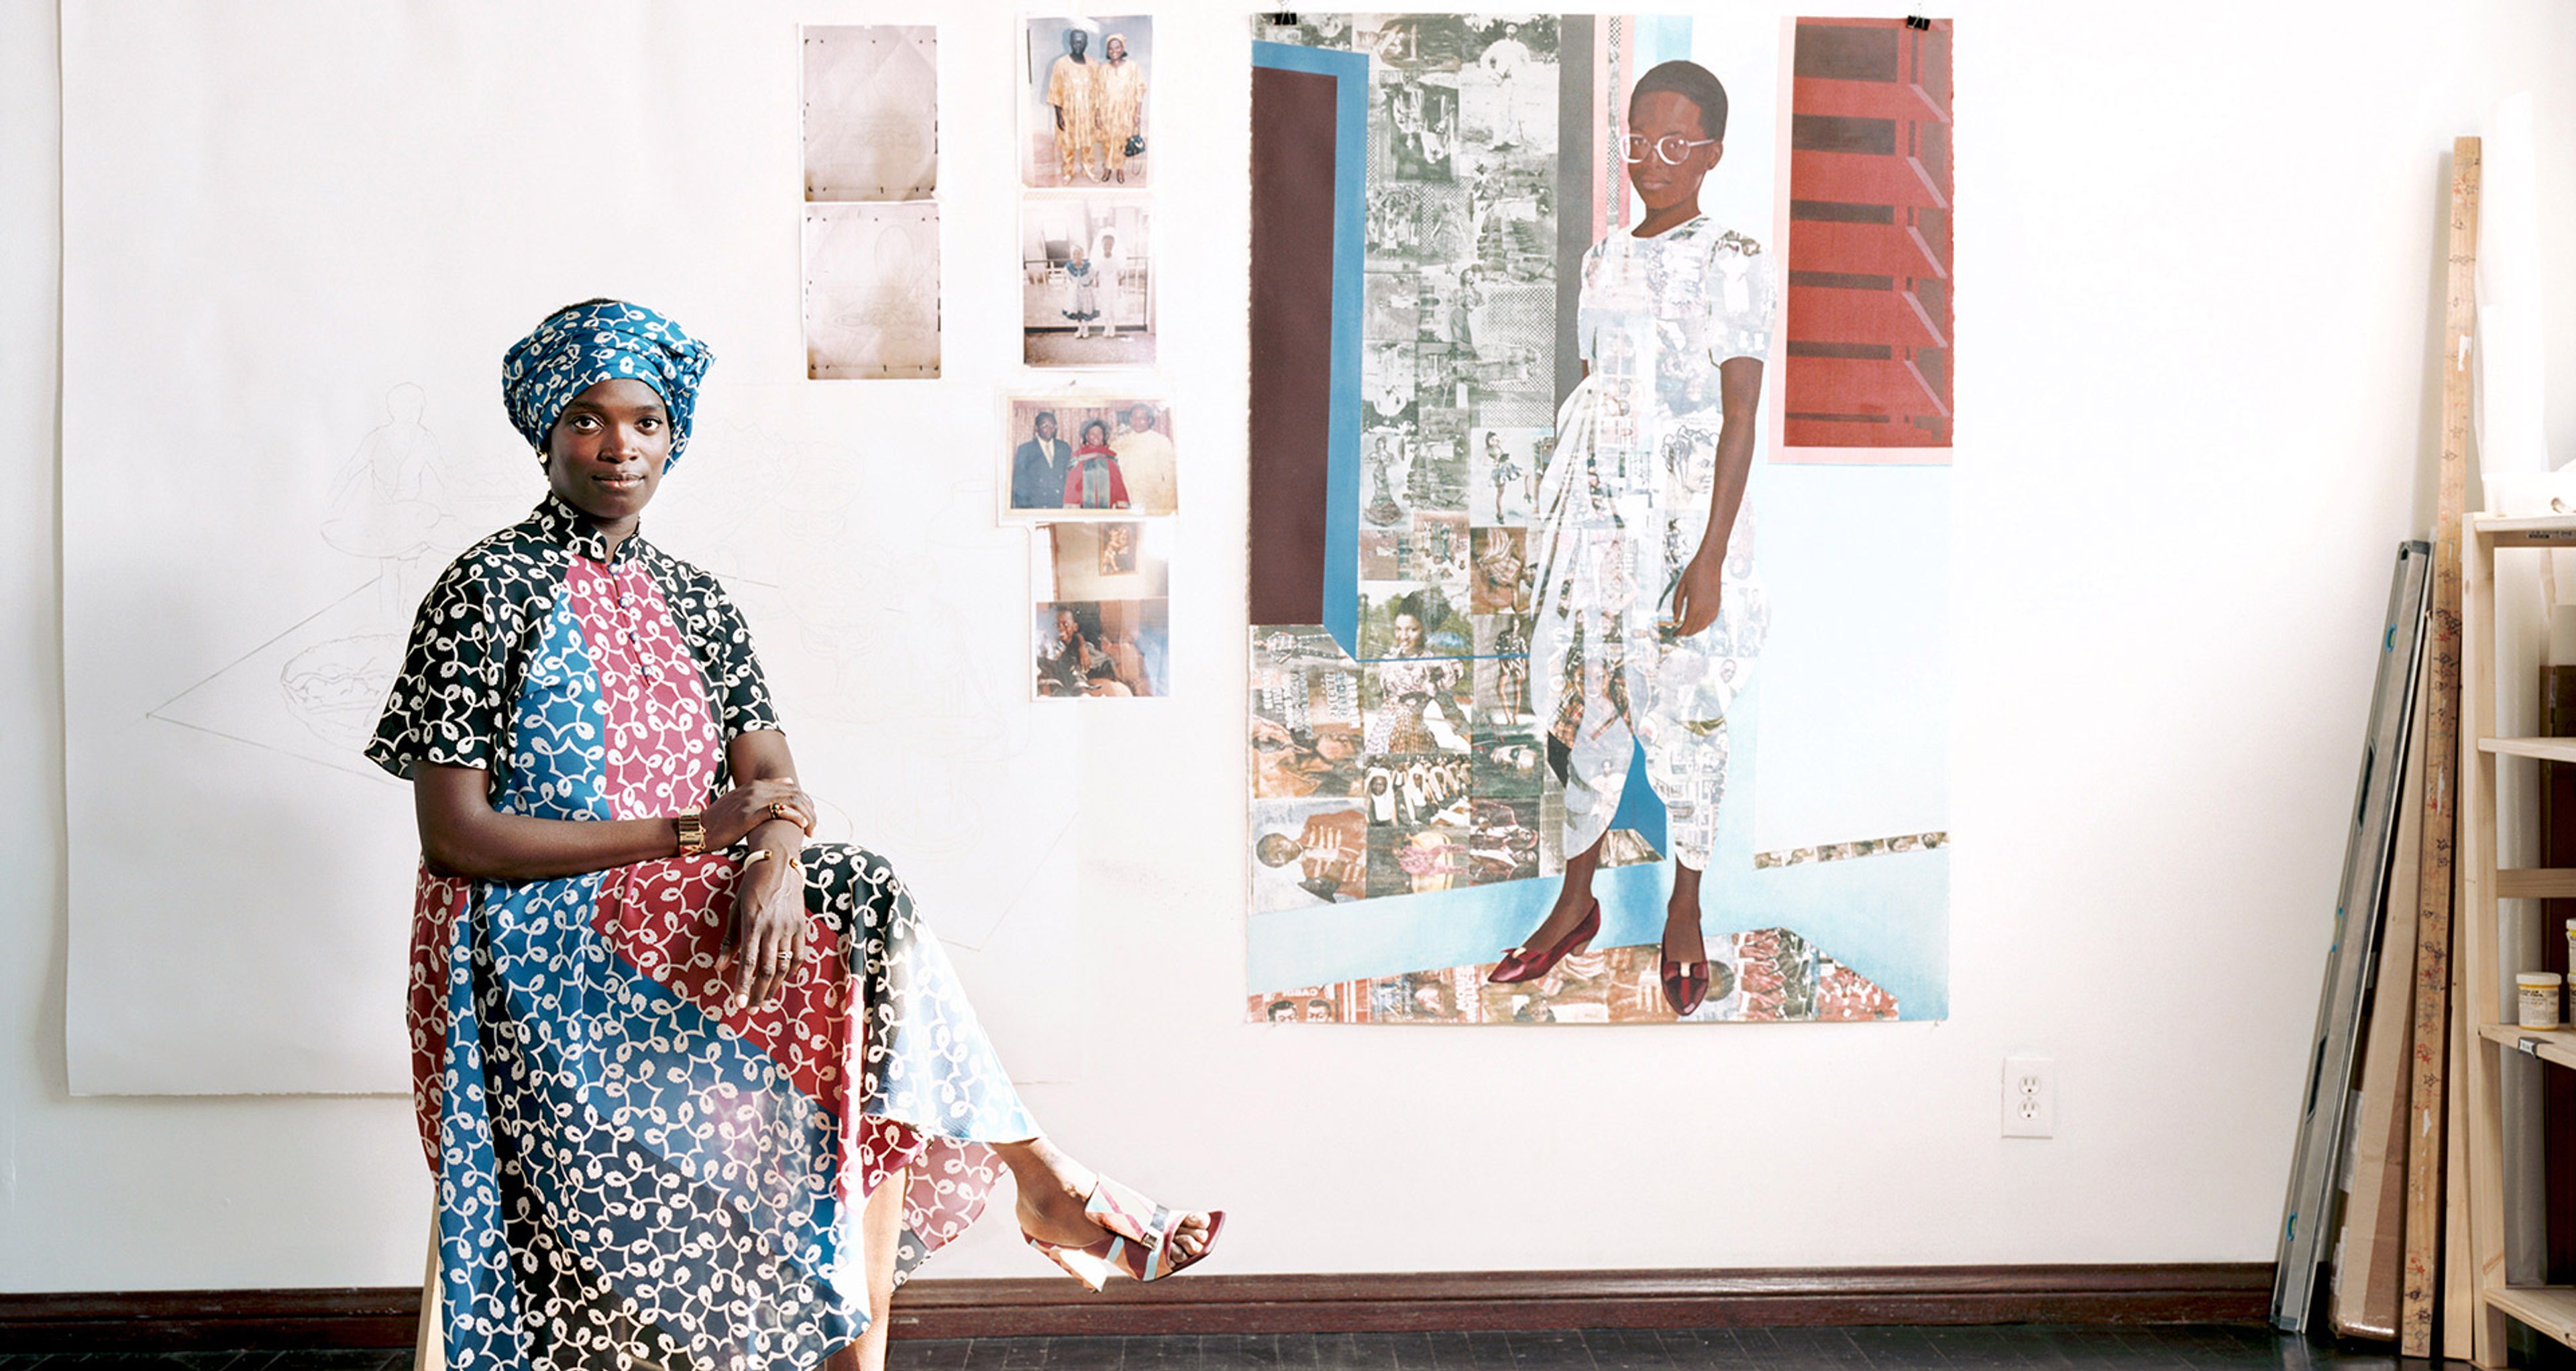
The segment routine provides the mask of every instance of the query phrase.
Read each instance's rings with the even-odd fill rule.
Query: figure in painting
[[[1106,175],[1120,184],[1126,182],[1126,160],[1144,153],[1142,124],[1146,92],[1143,65],[1131,58],[1123,35],[1110,33],[1103,41],[1104,62],[1096,65],[1097,87],[1094,96],[1094,133]]]
[[[440,1193],[429,1319],[449,1366],[598,1371],[634,1366],[882,1368],[892,1287],[976,1217],[1004,1167],[1017,1179],[1017,1220],[1030,1243],[1095,1289],[1114,1271],[1155,1280],[1208,1253],[1223,1216],[1164,1208],[1081,1167],[1046,1138],[1012,1086],[915,900],[884,857],[849,844],[811,841],[817,803],[802,784],[744,620],[715,579],[642,539],[638,517],[688,443],[708,349],[660,313],[597,299],[550,314],[503,362],[506,408],[543,463],[551,494],[523,520],[463,552],[430,587],[366,756],[413,787],[423,856],[417,887],[410,1019],[420,1135]]]
[[[1058,419],[1052,411],[1039,411],[1032,420],[1032,437],[1018,445],[1013,454],[1011,507],[1015,509],[1040,509],[1060,506],[1065,480],[1071,465],[1071,447],[1058,436]]]
[[[1171,513],[1176,507],[1176,451],[1170,438],[1158,426],[1158,416],[1153,406],[1141,403],[1132,405],[1124,415],[1126,428],[1111,443],[1137,510],[1152,513]]]
[[[1063,508],[1096,509],[1130,509],[1130,496],[1116,453],[1108,444],[1108,424],[1102,419],[1091,419],[1082,426],[1082,444],[1076,449],[1063,493]]]
[[[1053,61],[1048,80],[1046,102],[1053,111],[1061,181],[1070,185],[1086,174],[1086,156],[1099,139],[1096,120],[1099,85],[1096,68],[1087,55],[1090,34],[1077,25],[1065,33],[1066,52]]]
[[[1446,722],[1455,711],[1454,692],[1461,678],[1461,666],[1457,661],[1422,657],[1427,648],[1423,611],[1414,596],[1400,598],[1390,619],[1393,660],[1377,663],[1373,669],[1382,704],[1367,719],[1365,743],[1368,754],[1411,754],[1441,751],[1441,743],[1427,720],[1434,714]]]
[[[1266,866],[1279,869],[1294,861],[1300,865],[1300,887],[1320,900],[1332,902],[1359,898],[1364,892],[1366,849],[1366,821],[1358,810],[1339,810],[1307,816],[1297,837],[1275,832],[1261,836],[1256,846],[1256,858]]]
[[[1061,312],[1075,324],[1074,338],[1087,338],[1093,325],[1100,317],[1099,271],[1085,248],[1077,242],[1071,247],[1069,258],[1063,267],[1071,292],[1070,306]],[[1111,331],[1104,325],[1104,332]]]
[[[1490,979],[1506,984],[1538,979],[1599,932],[1601,911],[1589,888],[1637,746],[1643,748],[1649,782],[1666,806],[1676,871],[1662,939],[1662,985],[1674,1012],[1688,1016],[1704,1002],[1711,976],[1701,932],[1700,890],[1727,776],[1728,712],[1754,665],[1768,617],[1754,573],[1753,510],[1747,499],[1764,362],[1770,347],[1777,294],[1771,260],[1755,240],[1710,221],[1698,209],[1700,185],[1722,158],[1727,94],[1713,73],[1677,60],[1649,69],[1631,91],[1624,154],[1646,214],[1634,229],[1596,243],[1583,260],[1577,335],[1587,374],[1561,408],[1538,500],[1535,610],[1529,664],[1549,761],[1564,783],[1564,882],[1551,911],[1522,947],[1506,952]]]

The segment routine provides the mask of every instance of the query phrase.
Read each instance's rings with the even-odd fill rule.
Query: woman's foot
[[[1024,1234],[1041,1242],[1068,1247],[1085,1247],[1107,1235],[1085,1212],[1098,1180],[1097,1174],[1069,1157],[1044,1137],[1028,1142],[997,1147],[1017,1182],[1016,1216]],[[1177,1266],[1206,1252],[1212,1230],[1211,1215],[1198,1211],[1184,1213],[1168,1242]]]
[[[1569,886],[1562,888],[1546,919],[1526,938],[1523,947],[1535,950],[1555,947],[1574,931],[1592,909],[1594,902],[1589,890]]]
[[[1661,941],[1660,978],[1668,1005],[1678,1016],[1686,1017],[1702,1006],[1710,983],[1710,969],[1707,963],[1696,880],[1691,880],[1686,902],[1678,888],[1668,910]]]

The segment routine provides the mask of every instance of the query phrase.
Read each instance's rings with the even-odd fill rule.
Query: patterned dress
[[[898,1271],[906,1272],[978,1214],[998,1170],[989,1145],[1037,1135],[941,953],[885,859],[851,845],[806,848],[811,951],[775,1006],[728,1014],[716,966],[740,859],[720,851],[520,884],[420,874],[409,1012],[421,1138],[438,1181],[439,1271],[449,1367],[549,1368],[810,1366],[867,1327],[859,1206],[879,1180],[910,1164]],[[712,577],[631,535],[611,556],[596,528],[552,496],[525,520],[466,551],[429,591],[368,757],[401,778],[422,762],[487,768],[497,811],[576,822],[674,815],[730,788],[724,744],[777,722],[741,618]]]
[[[1584,260],[1576,338],[1591,372],[1563,404],[1538,499],[1537,598],[1529,657],[1539,719],[1565,786],[1564,852],[1580,853],[1602,837],[1620,802],[1634,750],[1642,744],[1649,781],[1666,806],[1672,855],[1692,869],[1705,869],[1727,775],[1727,712],[1748,678],[1767,632],[1769,610],[1754,571],[1754,503],[1749,491],[1728,533],[1718,618],[1698,634],[1681,638],[1670,621],[1673,593],[1707,531],[1723,417],[1720,365],[1731,358],[1767,356],[1778,297],[1771,262],[1757,242],[1701,217],[1648,239],[1618,232],[1589,250]]]

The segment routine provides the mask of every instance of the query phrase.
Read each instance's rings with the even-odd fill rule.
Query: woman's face
[[[1643,161],[1628,164],[1631,181],[1650,213],[1690,203],[1696,196],[1703,180],[1722,157],[1722,144],[1713,142],[1692,148],[1680,164],[1667,164],[1653,149],[1662,139],[1674,136],[1693,143],[1707,138],[1698,104],[1673,91],[1652,91],[1631,103],[1629,133],[1642,138],[1648,150]]]
[[[1422,647],[1424,634],[1422,623],[1417,616],[1410,614],[1398,614],[1393,621],[1392,630],[1396,653],[1401,656],[1411,656],[1417,654]]]
[[[1105,445],[1108,437],[1107,426],[1102,422],[1095,420],[1087,424],[1082,432],[1086,445]]]
[[[1104,53],[1109,60],[1114,63],[1123,59],[1128,52],[1123,38],[1113,37],[1108,39],[1104,47]]]
[[[618,377],[588,387],[565,408],[549,434],[546,468],[550,489],[568,504],[602,523],[634,519],[653,497],[672,446],[670,420],[659,394],[643,381]]]

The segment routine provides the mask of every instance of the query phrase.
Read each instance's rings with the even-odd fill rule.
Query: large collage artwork
[[[1675,854],[1703,851],[1707,994],[1689,1022],[1932,1020],[1947,1015],[1948,872],[1946,567],[1950,453],[1949,22],[1782,20],[1747,8],[1681,16],[1295,15],[1255,21],[1249,987],[1253,1019],[1344,1022],[1543,1023],[1676,1021],[1657,974]],[[1697,698],[1721,700],[1632,753],[1624,785],[1587,782],[1579,757],[1603,730],[1547,701],[1602,685],[1599,662],[1536,613],[1568,476],[1549,477],[1563,429],[1594,484],[1669,481],[1693,449],[1663,400],[1624,400],[1598,260],[1633,247],[1627,97],[1640,74],[1671,59],[1695,62],[1722,82],[1728,115],[1693,234],[1746,267],[1710,289],[1711,329],[1760,339],[1763,387],[1744,518],[1731,527],[1720,655],[1661,657],[1664,675],[1707,674]],[[1586,805],[1606,793],[1598,935],[1537,979],[1501,985],[1488,978],[1541,925],[1560,887],[1569,831],[1602,832]]]

